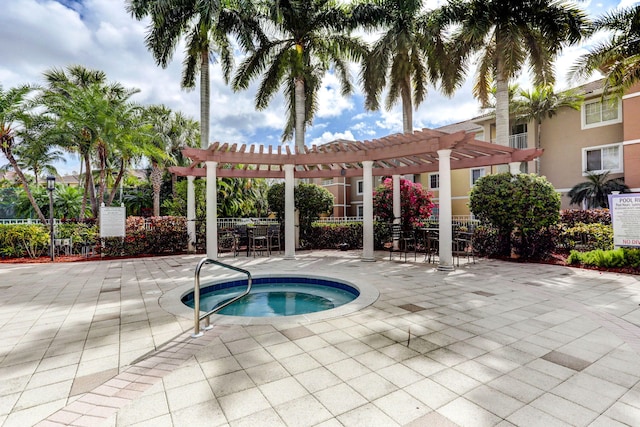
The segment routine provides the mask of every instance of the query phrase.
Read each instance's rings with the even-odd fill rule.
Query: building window
[[[429,189],[435,190],[439,189],[439,173],[430,173],[428,177],[428,181]]]
[[[583,148],[583,157],[582,161],[583,167],[583,175],[587,175],[589,173],[602,173],[606,171],[613,173],[623,173],[622,144],[611,144],[595,147]]]
[[[362,180],[358,180],[357,183],[357,195],[362,195],[363,193],[363,182]]]
[[[581,112],[582,118],[582,129],[585,129],[622,122],[621,105],[620,99],[614,98],[608,98],[603,101],[600,99],[593,101],[583,103]]]
[[[480,178],[484,176],[485,176],[485,168],[474,168],[476,169],[471,169],[470,174],[471,182],[470,180],[471,186],[475,185],[476,181]]]
[[[364,207],[362,205],[358,205],[357,208],[357,217],[359,218],[363,218]]]
[[[333,183],[333,179],[331,178],[327,179],[323,179],[322,181],[322,185],[325,186],[332,185]]]

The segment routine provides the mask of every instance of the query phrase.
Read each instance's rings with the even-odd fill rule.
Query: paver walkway
[[[513,264],[488,259],[464,265],[450,273],[438,272],[431,263],[387,261],[381,252],[376,263],[361,262],[357,252],[322,251],[297,254],[299,259],[226,257],[220,259],[249,270],[255,275],[274,273],[308,274],[338,278],[378,289],[380,296],[371,306],[339,317],[300,322],[285,319],[244,325],[214,323],[214,328],[199,339],[190,338],[194,322],[176,298],[193,284],[193,273],[200,256],[181,256],[115,261],[0,266],[0,424],[4,426],[58,425],[115,426],[342,426],[640,426],[640,277],[536,264]],[[206,274],[227,274],[211,268]]]

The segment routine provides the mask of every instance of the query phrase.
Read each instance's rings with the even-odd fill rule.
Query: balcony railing
[[[528,148],[527,135],[527,133],[519,133],[521,134],[517,134],[511,135],[509,137],[509,146],[512,148],[520,149],[524,149]]]

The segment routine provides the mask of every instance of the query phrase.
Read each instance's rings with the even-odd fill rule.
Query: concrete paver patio
[[[243,324],[213,320],[214,329],[192,340],[193,318],[176,297],[193,285],[193,272],[200,257],[195,255],[72,263],[0,265],[0,424],[7,426],[144,426],[444,426],[640,426],[640,277],[538,264],[518,264],[482,259],[449,273],[437,271],[432,263],[387,261],[388,253],[377,253],[377,263],[362,262],[357,252],[322,251],[298,253],[296,261],[273,257],[224,257],[220,260],[258,273],[308,274],[337,278],[377,289],[380,297],[372,304],[352,313],[305,320],[284,318]],[[205,275],[227,273],[212,266]]]

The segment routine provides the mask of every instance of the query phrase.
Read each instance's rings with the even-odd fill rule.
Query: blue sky
[[[140,89],[134,100],[144,104],[163,104],[197,119],[199,115],[198,89],[188,92],[179,89],[183,54],[181,46],[176,50],[173,61],[166,70],[156,66],[144,43],[147,23],[134,20],[125,11],[124,0],[3,0],[0,21],[0,83],[5,89],[26,83],[42,83],[42,72],[54,67],[60,68],[75,64],[105,71],[109,80]],[[257,112],[254,107],[255,86],[236,94],[223,83],[218,67],[214,65],[211,74],[211,141],[272,145],[279,145],[285,117],[283,98],[276,96],[267,110]],[[324,81],[320,96],[320,107],[312,125],[306,132],[307,145],[330,141],[338,138],[366,140],[402,131],[401,112],[399,106],[390,111],[369,112],[364,110],[362,97],[359,92],[348,98],[341,97],[336,79],[329,74]],[[466,82],[451,99],[443,96],[431,87],[426,99],[414,114],[414,129],[432,128],[468,119],[480,113],[479,106],[471,95],[472,71]],[[557,88],[566,88],[565,73],[576,58],[587,51],[588,43],[566,49],[557,62]],[[630,6],[638,2],[629,0],[577,1],[592,17],[619,7]],[[72,158],[58,169],[63,174],[78,170],[78,160]],[[424,0],[427,7],[434,8],[446,0]],[[528,77],[526,73],[518,80],[527,86]],[[0,164],[7,163],[3,157]]]

